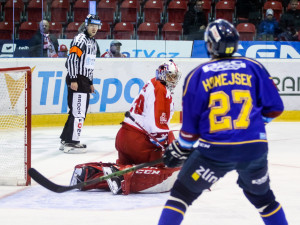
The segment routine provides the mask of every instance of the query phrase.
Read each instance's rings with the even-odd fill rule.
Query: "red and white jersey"
[[[103,57],[110,58],[114,58],[115,56],[109,51],[108,51],[104,53],[100,56]],[[121,53],[119,54],[122,55],[116,58],[124,58],[127,56]]]
[[[165,133],[169,131],[169,123],[174,113],[174,104],[173,99],[169,90],[159,81],[155,77],[145,84],[139,94],[134,100],[131,106],[130,110],[131,114],[140,125],[149,133]],[[131,119],[125,118],[124,122],[125,122],[139,129],[140,129]]]

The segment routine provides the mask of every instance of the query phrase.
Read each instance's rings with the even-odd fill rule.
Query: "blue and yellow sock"
[[[285,214],[280,203],[279,203],[275,201],[272,203],[261,212],[260,214],[265,224],[266,225],[288,225],[288,223],[286,219]]]
[[[184,215],[188,206],[185,202],[177,198],[171,197],[170,198],[166,203],[162,212],[161,215],[158,225],[180,225],[184,217]]]

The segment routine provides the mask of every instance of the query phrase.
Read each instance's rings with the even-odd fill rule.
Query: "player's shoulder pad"
[[[155,87],[154,86],[153,80],[155,80],[155,78],[151,78],[153,79],[148,80],[144,85],[140,91],[140,94],[142,92],[146,93],[147,92],[151,89],[152,91]]]
[[[157,90],[161,90],[166,89],[165,85],[162,84],[161,81],[160,81],[155,78],[153,78],[147,82],[148,86],[150,84],[152,84],[153,88]]]
[[[256,60],[255,60],[251,58],[243,57],[232,57],[232,59],[239,59],[245,61],[243,62],[248,62],[248,64],[253,64],[258,66],[263,69],[264,67],[261,63]]]
[[[218,63],[218,62],[223,60],[226,58],[220,58],[218,59],[212,59],[206,62],[201,64],[194,69],[194,70],[190,72],[190,74],[195,73],[197,70],[197,73],[202,72],[206,73],[207,72],[211,71],[212,66],[213,67],[215,67],[216,63]],[[232,59],[232,58],[233,57],[229,58]],[[214,69],[213,70],[214,72]]]
[[[259,72],[260,76],[264,76],[261,74],[263,74],[269,77],[269,79],[272,79],[269,73],[265,67],[264,68],[263,64],[251,58],[243,57],[233,57],[234,59],[241,60],[245,63],[247,67],[254,68]]]
[[[207,64],[208,63],[203,63],[196,67],[191,71],[189,72],[184,81],[183,90],[183,95],[184,97],[190,84],[191,84],[195,89],[198,84],[199,86],[199,79],[201,79],[201,77],[203,70],[203,66]]]

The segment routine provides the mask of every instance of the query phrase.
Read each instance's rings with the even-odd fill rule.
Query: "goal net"
[[[16,185],[21,186],[30,184],[30,178],[27,173],[27,172],[31,165],[31,71],[30,67],[17,67],[15,68],[4,68],[0,69],[0,185]]]

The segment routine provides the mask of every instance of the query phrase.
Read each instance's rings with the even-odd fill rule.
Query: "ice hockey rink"
[[[157,224],[163,205],[168,197],[169,193],[149,194],[112,195],[110,192],[98,191],[83,192],[74,190],[60,194],[51,192],[32,181],[32,185],[27,187],[16,187],[0,186],[0,225],[7,225],[95,225],[152,225]],[[32,133],[32,166],[51,180],[57,184],[68,185],[75,165],[80,163],[100,161],[105,162],[114,162],[117,156],[114,146],[115,136],[120,126],[116,125],[113,126],[85,126],[82,135],[82,143],[88,144],[88,152],[84,154],[65,154],[58,150],[59,144],[59,138],[62,128],[33,128]],[[282,203],[290,225],[300,225],[300,122],[273,122],[267,125],[267,130],[269,142],[269,161],[271,184],[278,201]],[[182,224],[189,225],[258,225],[263,224],[256,210],[246,199],[236,184],[237,176],[235,172],[231,172],[200,197],[188,210]],[[180,124],[172,124],[172,129],[179,130]]]

